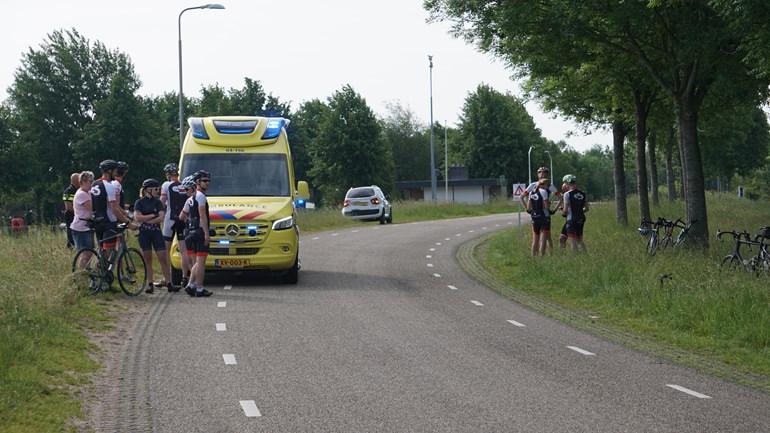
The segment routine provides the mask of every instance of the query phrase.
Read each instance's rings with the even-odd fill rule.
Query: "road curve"
[[[141,393],[120,420],[133,431],[178,432],[704,432],[770,432],[770,396],[626,349],[524,309],[471,279],[457,265],[454,254],[461,242],[516,223],[515,214],[383,226],[373,225],[301,236],[302,269],[298,286],[281,285],[257,275],[213,277],[207,287],[216,293],[210,298],[190,298],[182,293],[161,295],[141,327],[130,358],[147,370],[139,373],[145,383],[116,384],[117,388],[133,386]]]

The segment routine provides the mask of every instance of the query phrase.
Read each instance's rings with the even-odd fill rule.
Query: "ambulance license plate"
[[[224,268],[241,268],[249,266],[250,262],[249,259],[215,259],[214,263],[215,267]]]

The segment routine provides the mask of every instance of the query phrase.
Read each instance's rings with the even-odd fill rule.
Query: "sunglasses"
[[[210,179],[200,179],[199,182],[210,182]]]

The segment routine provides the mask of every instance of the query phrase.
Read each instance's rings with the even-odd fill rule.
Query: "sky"
[[[217,83],[226,88],[242,88],[244,76],[259,80],[267,90],[296,108],[304,101],[316,98],[324,100],[345,84],[350,84],[379,115],[385,116],[387,103],[398,102],[409,108],[427,125],[430,118],[430,102],[428,54],[433,55],[433,111],[435,121],[456,125],[466,96],[482,82],[500,91],[522,96],[522,92],[503,63],[450,35],[448,23],[429,23],[421,0],[275,0],[220,0],[226,10],[189,10],[182,16],[183,68],[184,94],[197,97],[201,86]],[[179,89],[177,17],[183,8],[206,4],[180,0],[134,0],[129,2],[97,0],[27,0],[3,9],[3,24],[0,28],[0,100],[5,99],[22,54],[31,47],[38,47],[52,30],[75,28],[87,39],[100,41],[112,49],[118,49],[130,56],[142,83],[139,94],[156,95]],[[528,100],[526,107],[544,136],[552,140],[564,140],[576,150],[585,150],[596,144],[611,145],[611,136],[606,130],[585,135],[577,124],[542,111],[537,102]]]

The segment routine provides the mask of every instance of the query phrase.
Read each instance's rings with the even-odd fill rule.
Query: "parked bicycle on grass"
[[[690,223],[686,224],[680,219],[673,221],[660,217],[655,222],[648,220],[642,220],[638,230],[641,236],[650,236],[647,246],[647,251],[650,256],[655,255],[658,249],[664,249],[669,246],[673,246],[675,249],[683,246],[692,227],[698,221],[693,219]],[[680,230],[675,240],[673,237],[673,231],[679,227]],[[663,227],[663,233],[661,237],[660,230]]]
[[[77,252],[73,261],[72,268],[73,273],[86,275],[88,282],[88,288],[91,294],[101,291],[109,291],[115,278],[115,265],[117,265],[117,280],[122,291],[130,296],[135,296],[141,293],[145,289],[148,279],[146,264],[141,254],[137,249],[128,247],[125,238],[125,232],[129,223],[119,223],[117,227],[117,234],[104,239],[102,241],[109,241],[114,239],[117,243],[117,249],[101,249],[97,251],[90,248],[84,248]],[[92,218],[89,223],[95,224]]]
[[[758,275],[770,275],[770,252],[768,252],[769,245],[767,241],[770,237],[770,227],[765,227],[752,239],[750,233],[745,230],[743,232],[731,231],[722,231],[718,230],[716,236],[718,240],[722,241],[722,237],[727,234],[731,235],[735,244],[735,248],[733,252],[723,258],[720,264],[720,269],[726,269],[733,271],[741,268],[747,271],[753,272]],[[745,245],[750,249],[755,246],[757,247],[757,254],[749,258],[745,258],[741,253],[741,246]]]

